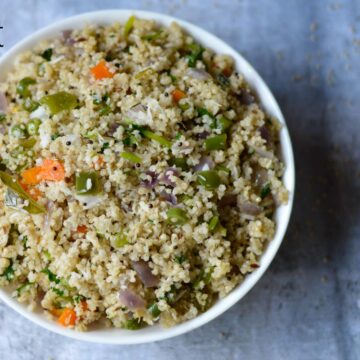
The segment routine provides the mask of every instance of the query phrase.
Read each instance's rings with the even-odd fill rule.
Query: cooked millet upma
[[[258,267],[260,257],[276,232],[273,217],[275,207],[287,202],[288,194],[281,180],[284,170],[278,150],[280,124],[264,112],[230,57],[205,49],[175,23],[164,28],[155,22],[132,17],[125,23],[100,27],[90,26],[80,30],[67,31],[19,56],[4,82],[0,83],[0,286],[13,289],[13,296],[33,309],[39,306],[59,324],[85,331],[94,322],[105,321],[108,325],[133,330],[159,322],[165,327],[194,318],[241,283],[246,275]]]

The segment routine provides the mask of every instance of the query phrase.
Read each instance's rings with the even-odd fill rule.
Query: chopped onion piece
[[[140,309],[145,308],[146,304],[145,300],[133,291],[129,289],[119,290],[119,294],[118,296],[120,301],[122,305],[126,306],[129,310],[136,310]]]
[[[151,268],[150,268],[148,263],[142,260],[138,260],[140,261],[133,261],[132,264],[133,268],[136,272],[145,286],[145,287],[149,288],[150,287],[155,287],[158,285],[159,281],[158,277],[152,274]]]
[[[209,73],[202,69],[193,68],[189,68],[187,71],[187,75],[195,79],[200,80],[206,80],[211,79],[211,77]]]

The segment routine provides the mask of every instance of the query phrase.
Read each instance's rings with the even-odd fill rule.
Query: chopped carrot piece
[[[179,89],[175,89],[172,93],[172,97],[175,103],[179,102],[182,98],[186,97],[186,94],[182,91]]]
[[[103,60],[101,60],[95,67],[91,68],[91,72],[97,80],[100,80],[104,78],[111,78],[115,75],[109,69],[105,61]]]
[[[65,176],[65,171],[63,166],[62,163],[57,160],[52,160],[46,159],[41,166],[41,170],[40,174],[41,180],[48,181],[60,181],[64,180]]]
[[[81,306],[81,307],[83,311],[87,311],[88,309],[88,305],[86,301],[85,300],[80,302]]]
[[[74,310],[70,308],[65,308],[67,309],[64,309],[60,316],[59,315],[58,322],[59,324],[66,327],[69,326],[74,326],[77,318],[75,310]]]
[[[231,67],[226,67],[228,68],[225,68],[222,72],[223,75],[227,77],[228,77],[232,74],[233,70]]]
[[[55,308],[55,309],[48,310],[52,315],[56,317],[60,317],[62,314],[64,310],[63,309],[59,309]]]
[[[45,159],[43,164],[37,167],[32,168],[25,170],[22,174],[22,180],[25,185],[36,185],[43,181],[60,181],[64,180],[65,176],[65,171],[62,163],[56,160]]]
[[[27,185],[36,185],[40,183],[41,182],[40,175],[41,171],[41,167],[35,167],[33,168],[28,169],[24,171],[23,171],[22,175],[23,183]]]
[[[84,225],[79,225],[77,228],[77,232],[82,234],[86,234],[88,230],[86,226]]]
[[[100,166],[102,166],[104,162],[104,157],[103,156],[99,156],[97,162],[99,165]]]
[[[25,191],[36,201],[40,198],[41,198],[43,194],[42,193],[39,189],[32,187],[31,187],[24,183],[20,182],[19,182],[21,186],[24,190]]]

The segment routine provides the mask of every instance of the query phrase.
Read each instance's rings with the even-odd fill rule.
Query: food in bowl
[[[276,226],[273,216],[276,207],[287,202],[289,195],[282,182],[284,168],[278,149],[280,124],[264,112],[241,74],[237,73],[231,58],[204,48],[176,24],[164,27],[152,21],[130,17],[126,23],[65,31],[56,38],[47,41],[20,55],[4,82],[0,84],[0,200],[0,286],[14,288],[13,296],[33,309],[39,306],[52,318],[64,326],[85,330],[93,323],[104,320],[111,326],[134,330],[159,322],[164,326],[171,326],[195,317],[227,294],[257,267],[268,242],[273,238]]]

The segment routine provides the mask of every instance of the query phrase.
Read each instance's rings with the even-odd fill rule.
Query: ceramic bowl
[[[0,60],[0,81],[4,80],[6,74],[12,67],[15,57],[20,53],[33,47],[42,40],[58,36],[62,30],[80,28],[88,24],[99,25],[117,22],[124,22],[132,15],[146,19],[153,19],[164,25],[168,25],[174,21],[180,25],[200,43],[204,46],[213,49],[216,53],[231,55],[235,61],[238,72],[242,73],[259,98],[264,109],[283,124],[280,135],[280,141],[283,159],[286,167],[283,179],[284,183],[290,194],[288,204],[278,208],[275,215],[277,224],[275,238],[270,242],[260,260],[260,267],[252,273],[230,293],[224,298],[216,302],[210,309],[193,319],[170,328],[163,328],[157,325],[134,331],[112,328],[101,328],[93,329],[87,332],[79,332],[59,326],[56,322],[48,319],[41,312],[30,312],[25,305],[19,303],[11,297],[11,292],[6,290],[0,290],[0,299],[22,315],[36,324],[56,333],[76,339],[99,343],[118,344],[130,344],[143,343],[166,339],[191,331],[213,320],[243,298],[262,276],[275,256],[286,232],[292,208],[295,182],[295,175],[293,153],[290,137],[284,118],[274,97],[266,84],[250,64],[236,51],[220,39],[206,31],[188,22],[162,14],[145,11],[119,10],[114,9],[87,13],[65,19],[53,24],[30,35],[9,50]]]

